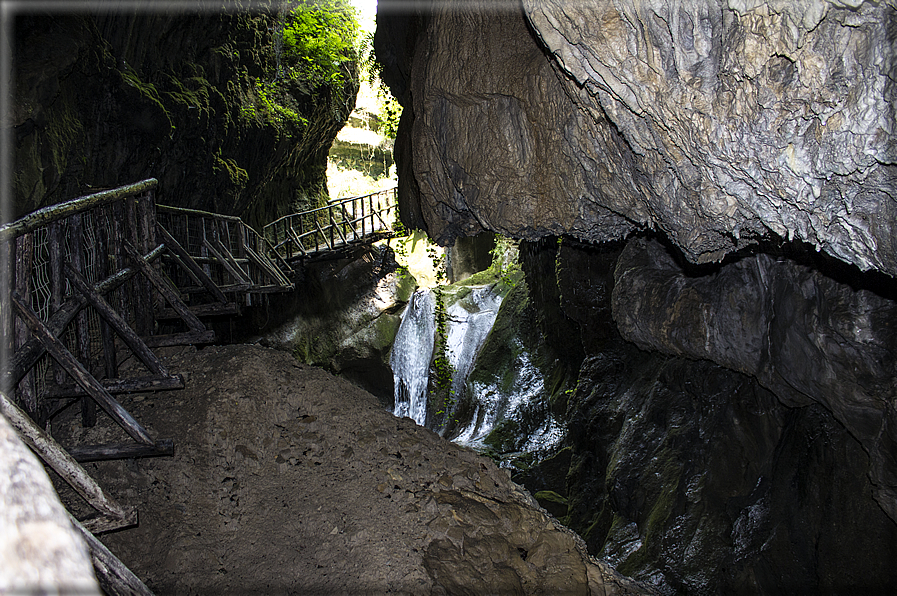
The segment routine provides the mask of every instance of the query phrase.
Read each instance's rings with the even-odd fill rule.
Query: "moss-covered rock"
[[[353,108],[358,85],[356,64],[347,60],[339,65],[341,76],[312,81],[288,75],[278,48],[282,16],[266,10],[266,3],[254,3],[254,11],[187,13],[114,12],[91,15],[69,13],[21,15],[15,19],[15,169],[13,218],[40,207],[95,191],[153,177],[159,179],[158,202],[238,216],[258,228],[281,215],[317,204],[326,193],[326,161],[328,149]]]

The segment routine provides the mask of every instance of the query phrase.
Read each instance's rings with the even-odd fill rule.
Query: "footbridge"
[[[215,343],[216,337],[208,322],[210,317],[235,316],[268,294],[295,290],[295,269],[302,260],[320,258],[391,236],[395,210],[395,189],[333,201],[322,207],[284,217],[265,227],[261,234],[235,217],[157,204],[155,178],[41,209],[0,227],[0,363],[0,410],[26,444],[94,509],[96,514],[74,521],[109,574],[98,579],[108,593],[149,593],[144,586],[91,535],[136,524],[137,511],[114,500],[90,476],[81,464],[95,460],[171,455],[176,447],[173,438],[148,430],[121,405],[118,395],[184,388],[184,377],[167,369],[156,351],[163,347]],[[131,440],[126,443],[101,445],[59,445],[47,430],[50,420],[75,403],[80,404],[81,425],[94,426],[99,409],[114,420]]]

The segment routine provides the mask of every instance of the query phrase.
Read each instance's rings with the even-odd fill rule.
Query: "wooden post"
[[[113,331],[105,319],[100,319],[100,332],[102,344],[105,377],[110,379],[118,377],[117,358]],[[101,222],[96,228],[98,248],[97,263],[97,274],[100,279],[105,279],[108,275],[110,267],[108,228]],[[114,302],[111,295],[108,302]],[[58,385],[64,381],[57,381]]]
[[[70,515],[72,524],[84,539],[88,547],[98,582],[103,592],[111,596],[153,596],[153,594],[139,578],[135,575],[101,542],[77,520]]]
[[[14,323],[9,296],[14,282],[12,278],[14,271],[11,264],[14,241],[0,241],[0,366],[3,376],[9,375],[9,365],[15,349],[14,340]],[[6,390],[11,391],[11,388]]]
[[[360,202],[361,219],[362,233],[362,237],[366,236],[365,227],[365,209],[364,198],[362,197],[359,202]]]
[[[153,334],[152,294],[149,282],[143,277],[138,277],[134,281],[136,293],[135,300],[135,329],[139,335],[148,336]],[[143,207],[142,202],[136,199],[126,199],[128,221],[130,229],[129,237],[124,238],[123,241],[129,241],[135,246],[142,246],[141,230],[143,225],[142,218]]]
[[[70,218],[69,227],[71,243],[71,252],[70,259],[71,267],[78,271],[83,271],[83,261],[82,256],[83,237],[82,216],[79,212]],[[77,313],[76,324],[77,340],[78,344],[77,353],[85,364],[89,362],[89,331],[87,313],[82,310]],[[96,403],[86,395],[81,401],[82,426],[86,428],[94,426],[96,422]]]
[[[144,343],[130,327],[120,314],[115,311],[102,297],[91,288],[79,273],[66,264],[66,274],[76,291],[82,294],[89,304],[96,310],[98,314],[110,324],[126,344],[153,374],[164,376],[170,375],[167,370],[158,358]]]
[[[206,328],[200,320],[194,315],[180,298],[177,292],[144,260],[142,256],[131,244],[126,242],[123,246],[137,267],[141,269],[144,274],[160,294],[180,316],[187,325],[190,330],[197,331],[206,331]]]
[[[7,398],[5,394],[0,393],[0,411],[15,429],[26,444],[53,469],[96,510],[103,514],[122,519],[128,517],[128,512],[122,506],[106,495],[99,486],[87,473],[51,436],[39,427],[20,409]]]
[[[88,392],[106,411],[135,441],[147,445],[153,445],[154,441],[143,427],[116,401],[105,390],[102,386],[47,328],[30,307],[22,299],[16,291],[12,293],[11,302],[34,335],[43,343],[45,348],[66,370],[84,390]]]
[[[25,302],[30,304],[31,292],[31,273],[33,261],[33,236],[30,232],[16,238],[15,265],[15,286],[16,290]],[[20,382],[18,388],[18,398],[24,409],[34,420],[38,420],[38,408],[37,397],[35,389],[33,373],[28,372]],[[16,348],[24,345],[28,340],[30,336],[27,326],[20,320],[16,322],[15,342]]]
[[[201,267],[197,264],[193,258],[183,246],[161,225],[156,225],[167,248],[180,258],[179,264],[182,264],[203,287],[207,290],[222,304],[227,304],[227,298],[220,289]]]
[[[32,337],[25,345],[20,347],[10,358],[7,362],[7,367],[0,378],[0,391],[9,393],[45,352],[43,345],[36,337]],[[50,318],[46,326],[54,336],[59,337],[70,323],[88,302],[80,294],[76,294],[66,300],[63,304]],[[98,283],[93,286],[94,291],[101,295],[114,291],[136,274],[136,267],[122,270]],[[152,260],[158,257],[161,252],[161,247],[146,256],[146,260]],[[6,304],[11,306],[11,301],[7,300]]]
[[[142,255],[156,246],[155,239],[155,211],[153,191],[151,189],[137,197],[137,242],[133,244]],[[147,334],[153,334],[155,327],[154,315],[155,309],[155,302],[151,284],[149,284],[147,279],[141,279],[141,287],[144,294],[143,300],[147,306],[143,324],[147,330]]]
[[[112,224],[112,234],[110,240],[114,254],[113,259],[114,269],[119,270],[123,269],[126,261],[122,249],[122,243],[125,237],[124,205],[122,200],[112,204],[113,219]],[[119,312],[127,319],[133,311],[133,303],[131,294],[123,284],[117,291]]]
[[[49,265],[51,292],[51,299],[50,304],[52,313],[58,312],[63,303],[64,281],[62,274],[62,266],[64,258],[63,249],[63,233],[61,221],[54,221],[50,224],[48,241],[49,249]],[[57,362],[53,361],[54,380],[57,385],[65,382],[66,375]]]

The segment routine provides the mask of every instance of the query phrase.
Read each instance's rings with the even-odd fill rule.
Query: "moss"
[[[227,174],[231,184],[238,189],[241,189],[247,185],[249,179],[248,174],[245,169],[239,167],[237,163],[234,159],[226,158],[222,158],[220,152],[214,156],[213,167],[213,172],[219,174],[223,172]]]
[[[211,115],[210,98],[210,94],[216,92],[205,78],[197,76],[188,78],[183,81],[169,74],[165,75],[173,90],[165,91],[162,95],[170,98],[173,102],[184,106],[188,108],[197,110],[196,116],[204,115]]]
[[[404,273],[399,273],[398,281],[396,289],[396,301],[407,303],[418,286],[418,282],[412,275]]]
[[[566,498],[551,490],[545,490],[537,492],[533,495],[540,505],[555,517],[561,518],[566,515],[568,507],[568,503]]]
[[[157,127],[157,133],[163,136],[168,136],[175,127],[172,122],[170,114],[163,103],[160,95],[154,84],[143,81],[134,69],[126,65],[124,69],[118,71],[123,84],[128,88],[136,92],[138,98],[138,103],[145,103],[154,108],[157,112],[163,116],[168,129],[160,130]],[[159,127],[159,122],[154,119],[153,126]]]

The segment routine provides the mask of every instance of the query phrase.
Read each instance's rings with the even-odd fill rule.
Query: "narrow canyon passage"
[[[587,0],[378,0],[375,33],[363,35],[346,0],[225,0],[227,8],[195,0],[196,11],[172,12],[98,0],[96,11],[43,10],[40,3],[17,3],[1,48],[13,97],[5,127],[11,173],[3,207],[4,222],[80,196],[152,179],[153,193],[92,216],[0,238],[0,351],[8,361],[20,349],[37,355],[7,392],[68,448],[133,443],[101,411],[95,427],[72,405],[79,391],[24,329],[28,305],[45,324],[57,306],[72,315],[52,333],[99,383],[122,389],[144,374],[119,336],[78,299],[71,268],[91,285],[144,259],[168,276],[180,260],[149,203],[175,212],[198,265],[172,280],[175,297],[204,321],[170,319],[175,304],[137,276],[107,301],[148,341],[164,346],[188,326],[198,347],[161,347],[165,365],[186,376],[184,390],[120,394],[124,407],[157,438],[174,439],[175,455],[86,464],[105,490],[139,512],[139,525],[100,536],[156,593],[702,594],[897,594],[897,223],[897,0]],[[336,174],[357,168],[396,188],[389,207],[360,209],[390,241],[346,247],[364,218],[335,200]],[[257,250],[221,254],[219,240],[237,220]],[[141,256],[107,241],[130,230],[145,233]],[[266,260],[283,264],[283,280],[271,266],[254,286],[240,277]],[[411,274],[407,254],[417,244],[433,277]],[[387,104],[357,110],[361,79]],[[82,521],[91,512],[63,483],[56,486]],[[317,214],[279,232],[268,226],[300,212]],[[337,134],[349,120],[365,135]]]

